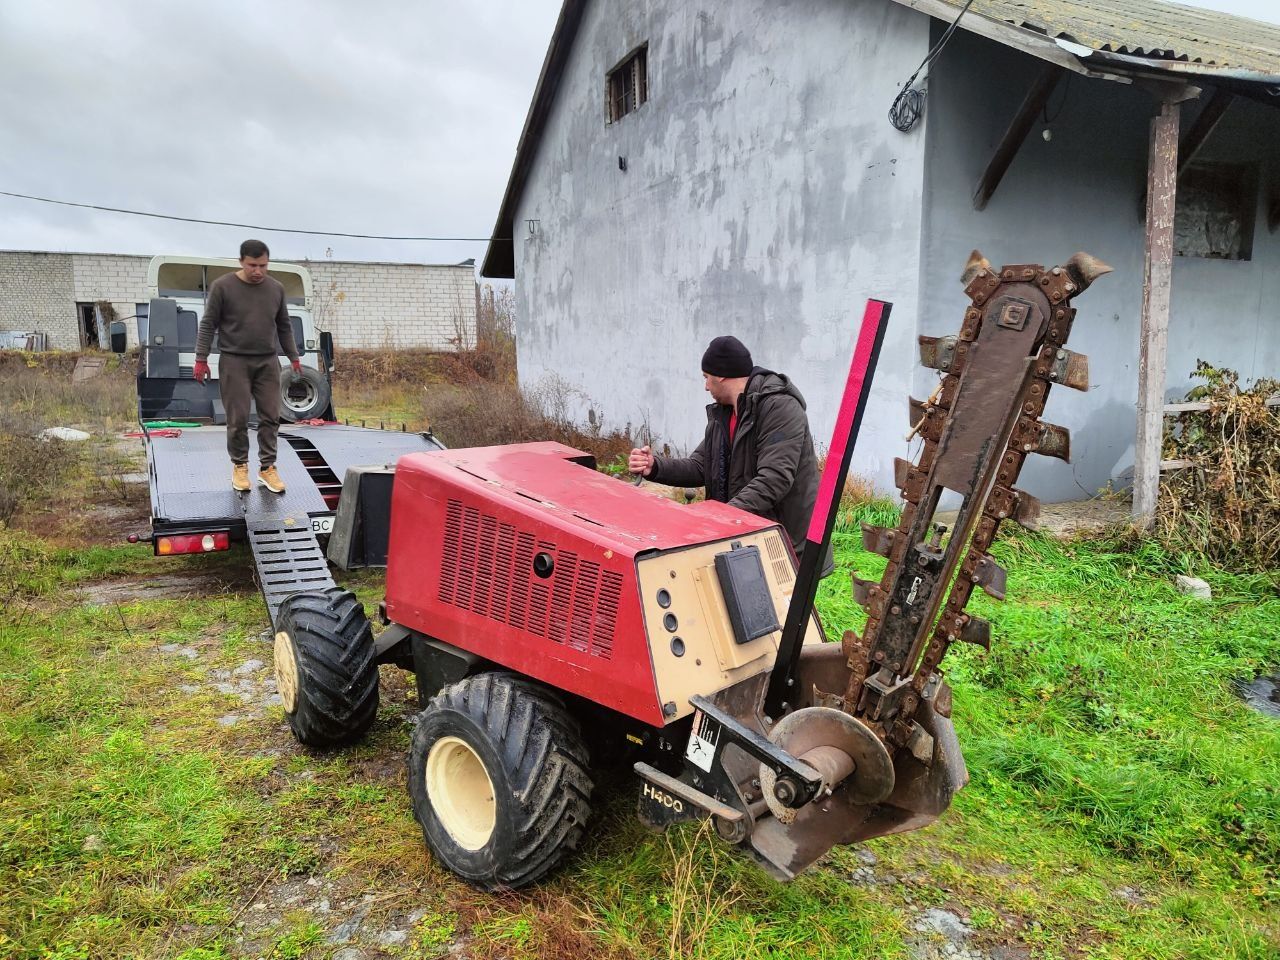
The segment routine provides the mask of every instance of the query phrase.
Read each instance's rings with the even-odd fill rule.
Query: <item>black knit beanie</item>
[[[728,378],[748,377],[753,367],[752,359],[749,351],[736,337],[728,335],[714,338],[702,357],[701,368],[704,373],[714,376]]]

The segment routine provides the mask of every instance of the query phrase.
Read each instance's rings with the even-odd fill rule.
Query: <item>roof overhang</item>
[[[971,9],[959,18],[958,27],[1083,75],[1129,84],[1139,77],[1191,84],[1256,84],[1276,89],[1265,91],[1272,95],[1280,95],[1280,74],[1190,59],[1141,56],[1100,49],[1013,23]],[[962,8],[947,0],[893,0],[901,5],[946,22],[955,21]]]
[[[539,76],[518,144],[512,168],[499,212],[481,268],[481,275],[488,278],[514,278],[514,211],[533,160],[542,131],[559,87],[567,60],[588,0],[564,0]]]

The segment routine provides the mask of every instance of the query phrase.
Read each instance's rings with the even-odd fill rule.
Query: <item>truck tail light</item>
[[[229,549],[229,534],[226,530],[212,533],[162,536],[155,539],[155,550],[157,555],[167,555],[201,553],[225,550]]]

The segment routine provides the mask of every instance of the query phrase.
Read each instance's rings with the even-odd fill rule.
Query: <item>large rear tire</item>
[[[414,813],[422,827],[427,845],[440,863],[475,886],[488,891],[514,889],[536,882],[556,867],[579,844],[590,816],[591,781],[587,752],[576,722],[551,692],[533,682],[504,673],[483,673],[452,684],[435,696],[420,715],[412,735],[409,759],[409,787]]]
[[[378,704],[378,669],[370,625],[362,605],[351,592],[334,586],[322,592],[299,593],[288,597],[281,606],[274,648],[277,685],[293,735],[306,746],[326,748],[349,744],[364,735],[375,721]]]

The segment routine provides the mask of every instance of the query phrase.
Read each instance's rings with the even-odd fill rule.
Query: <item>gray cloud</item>
[[[559,5],[558,0],[502,4],[282,2],[205,5],[141,2],[122,5],[71,1],[45,4],[0,4],[0,104],[5,146],[0,151],[0,189],[213,219],[373,233],[486,236],[494,221],[520,129]],[[0,247],[148,252],[227,253],[245,231],[138,219],[0,198]],[[376,258],[449,262],[483,253],[481,244],[405,244],[266,234],[279,256],[322,256],[327,246],[340,258]]]

